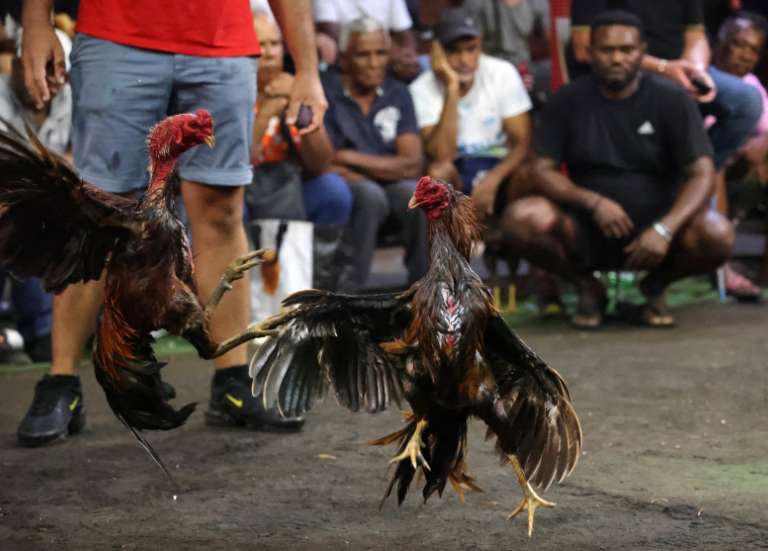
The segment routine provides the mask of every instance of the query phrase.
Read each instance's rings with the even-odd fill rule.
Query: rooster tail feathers
[[[423,444],[421,452],[428,467],[423,464],[419,466],[425,479],[425,485],[422,493],[425,501],[436,492],[441,496],[448,480],[463,502],[466,490],[482,491],[473,478],[467,474],[465,461],[467,442],[467,427],[466,418],[460,418],[446,423],[443,419],[436,427],[428,424],[421,435]],[[382,498],[380,507],[396,487],[398,504],[402,504],[417,471],[408,459],[399,462]],[[368,443],[372,445],[383,445],[398,442],[398,454],[404,452],[408,443],[417,429],[418,419],[413,416],[408,416],[406,425],[400,430]]]
[[[144,436],[142,433],[133,427],[121,416],[117,414],[118,419],[127,427],[140,445],[143,448],[153,461],[162,471],[173,488],[174,493],[179,493],[179,487],[175,480],[170,473],[162,460],[148,440]]]

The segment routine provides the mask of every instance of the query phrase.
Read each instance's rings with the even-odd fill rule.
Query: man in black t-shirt
[[[645,50],[640,19],[628,12],[607,12],[595,18],[592,29],[591,53],[594,73],[565,86],[549,102],[535,134],[534,146],[539,157],[533,171],[538,196],[528,197],[511,204],[505,212],[503,224],[507,243],[527,260],[575,281],[579,287],[579,303],[573,324],[590,329],[600,325],[606,300],[605,287],[591,275],[595,269],[646,270],[648,274],[639,285],[646,299],[645,305],[624,309],[632,319],[653,326],[671,326],[674,322],[665,307],[665,289],[672,281],[693,274],[712,271],[724,261],[732,247],[733,231],[727,220],[706,206],[712,193],[713,154],[696,105],[683,89],[664,79],[640,72],[640,63]],[[563,163],[567,168],[569,177],[558,170]]]
[[[572,0],[572,37],[574,58],[579,61],[589,62],[590,23],[597,14],[610,8],[620,7],[638,16],[643,23],[647,42],[647,50],[643,57],[641,66],[644,71],[664,77],[679,84],[698,102],[702,114],[715,116],[717,121],[708,131],[714,150],[715,169],[720,170],[747,139],[761,115],[762,101],[755,89],[740,80],[710,65],[711,52],[704,27],[702,0]]]

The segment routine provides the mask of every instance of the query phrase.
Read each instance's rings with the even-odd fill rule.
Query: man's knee
[[[709,209],[695,217],[682,237],[682,245],[690,253],[710,259],[714,267],[720,265],[731,255],[735,238],[735,232],[733,226],[726,218],[716,211]]]
[[[506,207],[503,218],[502,227],[505,234],[514,239],[521,239],[526,240],[536,235],[552,233],[558,222],[558,214],[552,203],[547,198],[536,196],[529,196],[513,202]]]
[[[354,210],[357,212],[363,212],[366,216],[381,220],[386,216],[389,210],[389,205],[387,196],[381,185],[376,182],[368,180],[352,182],[348,184],[352,193],[354,204]]]
[[[353,206],[353,195],[348,185],[341,176],[335,173],[325,173],[305,182],[304,195],[305,204],[311,221],[318,223],[329,223],[346,224],[350,217]]]
[[[440,179],[449,183],[456,189],[462,189],[463,185],[461,177],[455,165],[449,161],[436,161],[429,164],[427,173],[431,178]]]
[[[214,233],[221,238],[228,238],[234,235],[243,228],[244,187],[211,186],[189,182],[185,182],[183,190],[184,203],[194,232],[201,230]]]

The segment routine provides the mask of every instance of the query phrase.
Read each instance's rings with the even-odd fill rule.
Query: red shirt
[[[91,36],[134,47],[188,55],[214,57],[253,56],[260,54],[259,44],[253,26],[249,0],[133,0],[80,0],[77,31]]]

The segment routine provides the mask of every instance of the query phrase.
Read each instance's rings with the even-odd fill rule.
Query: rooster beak
[[[420,202],[416,199],[415,195],[413,196],[412,196],[408,204],[408,209],[413,209],[421,206],[424,202]]]
[[[215,147],[215,138],[213,135],[209,135],[204,138],[204,143],[211,149]]]

